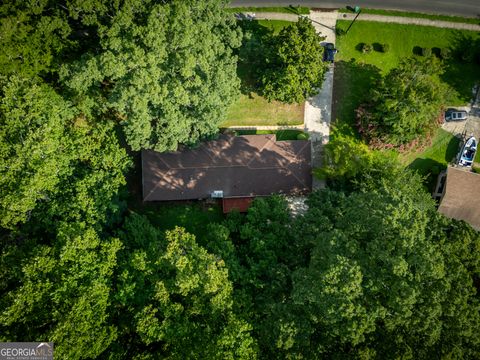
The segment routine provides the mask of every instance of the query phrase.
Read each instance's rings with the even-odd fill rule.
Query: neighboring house
[[[222,198],[225,213],[235,208],[245,212],[254,197],[275,194],[301,194],[311,191],[312,182],[311,167],[311,150],[310,141],[276,141],[275,135],[249,135],[241,136],[221,135],[218,139],[203,143],[197,148],[168,153],[160,153],[149,150],[142,151],[142,176],[144,201],[196,200],[211,198]]]
[[[434,197],[440,198],[440,204],[438,211],[450,218],[460,220],[464,220],[477,230],[480,230],[480,174],[479,174],[460,168],[449,166],[446,172],[440,175],[438,184]]]

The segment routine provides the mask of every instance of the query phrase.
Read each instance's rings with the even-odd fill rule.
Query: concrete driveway
[[[307,100],[305,107],[304,121],[305,131],[309,133],[312,146],[312,168],[319,168],[322,164],[322,154],[323,146],[329,141],[332,103],[334,64],[331,64],[326,75],[322,87],[319,91],[318,94]],[[335,43],[335,28],[337,17],[337,11],[325,12],[311,11],[309,16],[318,34],[322,36],[326,36],[325,42]],[[325,181],[323,181],[313,178],[313,189],[325,188]]]

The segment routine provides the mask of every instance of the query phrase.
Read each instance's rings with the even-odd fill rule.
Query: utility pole
[[[357,14],[347,29],[345,33],[347,34],[350,29],[355,21],[357,19],[361,12],[361,8],[358,6],[353,7],[351,6],[346,6],[347,9]]]

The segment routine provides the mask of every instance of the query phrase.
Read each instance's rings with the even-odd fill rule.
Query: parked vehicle
[[[323,61],[329,62],[333,63],[334,61],[335,54],[338,52],[338,49],[336,49],[334,44],[332,43],[326,43],[324,46],[325,49],[324,50]]]
[[[458,121],[467,119],[467,112],[463,110],[449,109],[445,112],[445,120],[448,121]]]
[[[461,166],[467,167],[471,167],[477,150],[477,143],[476,139],[472,135],[466,142],[461,151],[460,156],[459,163],[457,163]]]

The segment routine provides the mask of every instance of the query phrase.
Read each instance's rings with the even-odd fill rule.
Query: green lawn
[[[237,130],[235,131],[237,135],[241,135],[264,134],[276,134],[276,140],[279,141],[292,140],[296,140],[298,139],[298,135],[303,134],[305,134],[308,139],[308,134],[301,130],[291,129],[285,129],[283,130]]]
[[[250,43],[261,43],[263,38],[271,32],[277,33],[283,28],[292,22],[276,20],[260,20],[258,21],[243,21],[239,22],[245,33],[251,33],[252,37],[249,42],[244,44],[240,50],[237,73],[241,81],[241,94],[238,100],[229,108],[226,119],[219,127],[235,126],[272,125],[298,125],[303,123],[304,117],[304,104],[285,104],[275,101],[269,102],[255,91],[259,80],[256,66],[248,61],[248,56],[243,53],[250,50]],[[254,48],[258,51],[263,51],[263,47],[258,45]]]
[[[358,105],[365,100],[365,96],[379,78],[397,65],[403,58],[413,56],[415,47],[446,48],[458,43],[464,43],[470,37],[477,39],[480,35],[476,32],[420,26],[362,21],[354,24],[348,34],[337,37],[337,47],[340,51],[337,56],[335,76],[333,117],[339,120],[333,132],[341,128],[347,132],[353,123],[354,111]],[[446,72],[441,78],[453,88],[449,105],[459,105],[468,103],[471,96],[471,89],[475,82],[480,80],[480,67],[470,63],[461,63],[452,59],[446,63]],[[386,43],[390,45],[390,50],[386,53],[374,51],[368,54],[362,54],[358,49],[361,43],[371,44],[376,48],[379,44]],[[337,21],[337,28],[346,29],[351,21]]]
[[[310,9],[306,7],[294,6],[287,6],[285,7],[241,7],[229,8],[228,11],[233,13],[244,12],[251,12],[255,13],[268,12],[280,13],[295,14],[304,14],[306,15],[310,13]]]
[[[438,129],[432,140],[432,144],[427,148],[422,150],[406,153],[400,156],[401,161],[412,168],[420,170],[423,174],[430,166],[424,166],[424,163],[418,160],[426,160],[437,163],[442,166],[445,166],[454,159],[458,152],[460,140],[448,132],[442,129]]]
[[[363,102],[367,100],[366,96],[370,88],[374,87],[376,82],[391,69],[397,66],[401,59],[412,56],[414,47],[444,48],[466,41],[467,37],[478,38],[479,34],[474,32],[430,27],[362,21],[354,24],[347,35],[337,37],[337,47],[340,51],[337,56],[335,71],[333,105],[332,114],[334,121],[331,134],[334,138],[336,133],[345,133],[359,137],[354,125],[355,117],[355,109]],[[417,170],[427,177],[427,185],[429,189],[433,186],[436,175],[454,157],[458,150],[458,139],[439,128],[432,141],[432,145],[424,150],[406,154],[402,154],[400,158],[405,165]],[[461,105],[469,102],[471,97],[471,89],[475,82],[480,80],[480,67],[474,64],[462,63],[453,58],[446,63],[446,72],[441,78],[452,87],[451,98],[448,105]],[[360,43],[369,43],[375,47],[379,44],[386,43],[390,45],[390,50],[386,53],[374,51],[368,54],[361,53],[358,49]],[[351,21],[337,21],[337,27],[345,29]]]
[[[242,94],[239,99],[229,108],[226,121],[221,124],[221,127],[244,125],[298,125],[303,123],[304,119],[304,104],[285,104],[275,101],[269,102],[264,98],[253,92],[248,95]]]
[[[360,16],[361,18],[362,14],[370,14],[390,16],[397,16],[413,18],[422,18],[432,20],[437,20],[453,22],[462,23],[476,24],[480,24],[480,18],[471,18],[456,16],[440,15],[419,13],[413,12],[406,12],[389,10],[375,9],[364,9],[362,8]],[[339,12],[350,13],[350,11],[346,9],[339,9]]]
[[[429,191],[433,191],[436,181],[438,175],[442,169],[445,169],[448,163],[453,161],[459,150],[459,146],[460,140],[448,132],[442,129],[438,129],[432,140],[432,145],[425,149],[413,152],[402,154],[399,159],[409,168],[415,170],[421,175],[426,177],[426,185]]]

